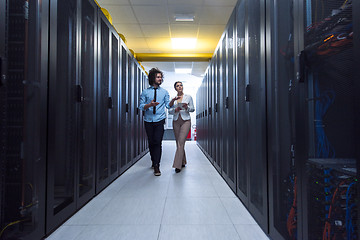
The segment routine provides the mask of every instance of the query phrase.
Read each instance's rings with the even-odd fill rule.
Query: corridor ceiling
[[[150,62],[152,66],[157,66],[162,70],[170,72],[174,72],[175,67],[182,66],[191,66],[193,70],[191,74],[200,77],[206,69],[209,60],[214,52],[231,14],[236,4],[237,0],[97,0],[100,7],[106,9],[111,17],[113,25],[117,31],[125,37],[127,47],[134,51],[137,59],[146,67]],[[171,38],[197,38],[196,49],[172,49]],[[190,16],[194,17],[194,22],[180,22],[175,19],[176,16]]]

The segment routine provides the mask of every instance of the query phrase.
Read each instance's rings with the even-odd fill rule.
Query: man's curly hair
[[[157,68],[152,68],[149,72],[148,77],[149,85],[153,86],[152,85],[154,84],[155,80],[157,74],[160,73],[163,79],[164,77],[164,73],[160,70]]]

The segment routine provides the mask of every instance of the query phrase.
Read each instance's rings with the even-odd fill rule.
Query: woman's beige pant
[[[173,164],[173,168],[176,168],[181,169],[183,164],[184,166],[187,162],[186,161],[186,156],[184,146],[185,148],[185,142],[191,126],[191,120],[188,120],[184,121],[179,114],[179,116],[177,120],[173,122],[173,128],[176,141],[177,148]]]

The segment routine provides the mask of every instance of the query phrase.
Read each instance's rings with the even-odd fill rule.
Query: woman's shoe
[[[178,173],[182,170],[177,168],[176,168],[175,171],[177,173]]]
[[[183,164],[182,167],[185,167],[185,164]]]

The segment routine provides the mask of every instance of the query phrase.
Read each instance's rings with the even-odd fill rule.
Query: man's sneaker
[[[158,166],[154,166],[154,175],[156,176],[160,176],[161,174],[160,170]]]

